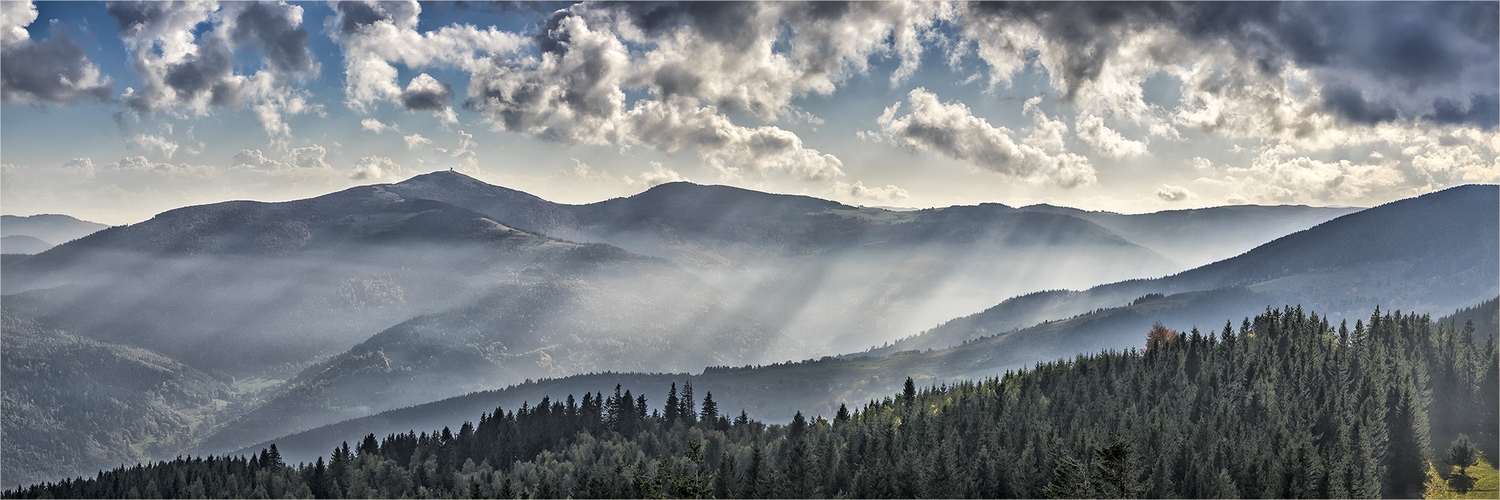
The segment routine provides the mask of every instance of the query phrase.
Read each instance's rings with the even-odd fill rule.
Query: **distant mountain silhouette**
[[[12,235],[8,236],[0,237],[0,253],[9,254],[35,254],[43,252],[55,245],[40,239],[25,235]]]
[[[79,238],[108,227],[103,224],[80,220],[70,216],[57,214],[41,214],[30,216],[23,216],[6,215],[0,216],[0,248],[0,253],[34,254],[39,253],[55,245]]]

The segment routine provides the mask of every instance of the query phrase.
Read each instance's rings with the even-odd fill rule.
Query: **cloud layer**
[[[922,200],[928,175],[1008,192],[1132,200],[1156,205],[1231,201],[1363,204],[1469,182],[1500,182],[1500,8],[1493,3],[1439,3],[811,2],[580,3],[507,10],[507,19],[471,6],[401,1],[293,5],[282,2],[118,2],[99,7],[117,25],[100,34],[97,22],[42,19],[62,10],[25,2],[1,2],[0,100],[29,111],[86,102],[120,113],[120,134],[102,170],[152,173],[204,159],[238,172],[332,174],[363,182],[433,167],[526,169],[487,157],[497,151],[539,164],[561,147],[595,165],[593,179],[625,189],[707,174],[722,182],[863,201]],[[220,145],[226,133],[199,133],[222,113],[254,119],[271,143]],[[329,112],[337,119],[293,132],[293,116]],[[125,53],[108,54],[98,36],[119,36]],[[917,160],[891,166],[887,157],[902,150]]]

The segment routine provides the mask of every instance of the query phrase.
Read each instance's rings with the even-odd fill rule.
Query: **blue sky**
[[[1248,203],[1369,206],[1459,184],[1500,180],[1498,7],[1493,3],[957,3],[302,3],[125,3],[3,2],[3,106],[0,110],[0,211],[10,214],[63,213],[111,224],[133,223],[178,206],[235,199],[286,200],[448,168],[553,200],[578,204],[637,193],[661,182],[680,180],[816,196],[861,205],[920,207],[997,202],[1015,205],[1046,203],[1127,212]]]

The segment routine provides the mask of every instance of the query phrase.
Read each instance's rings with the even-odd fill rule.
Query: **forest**
[[[1442,481],[1461,489],[1478,451],[1493,462],[1497,445],[1500,366],[1495,337],[1477,343],[1473,323],[1435,322],[1427,315],[1375,311],[1368,319],[1334,324],[1312,312],[1289,306],[1225,325],[1221,331],[1177,332],[1158,325],[1146,333],[1145,348],[1077,356],[978,381],[918,388],[909,378],[903,392],[826,416],[797,414],[789,424],[767,424],[716,405],[711,388],[673,387],[659,404],[624,387],[493,411],[456,428],[357,438],[312,463],[285,464],[274,444],[255,455],[191,457],[100,471],[96,476],[21,487],[3,492],[9,498],[319,498],[406,497],[420,498],[955,497],[1411,498],[1423,495],[1433,467]]]

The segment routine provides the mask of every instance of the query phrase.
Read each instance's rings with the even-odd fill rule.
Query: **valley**
[[[434,426],[457,417],[450,410],[533,401],[608,380],[630,381],[655,394],[676,380],[715,386],[725,408],[743,408],[752,418],[783,422],[798,411],[831,416],[840,401],[853,403],[889,394],[908,376],[928,384],[980,379],[1081,353],[1138,348],[1150,324],[1218,331],[1226,318],[1248,318],[1275,304],[1307,304],[1336,319],[1365,317],[1380,302],[1409,310],[1450,311],[1500,295],[1493,263],[1477,255],[1497,245],[1495,231],[1456,231],[1493,223],[1496,192],[1491,185],[1458,188],[1363,211],[1301,207],[1247,207],[1254,217],[1170,213],[1136,216],[995,204],[898,212],[718,186],[664,184],[639,195],[586,205],[558,204],[451,172],[435,172],[394,184],[359,187],[311,199],[281,203],[233,202],[172,210],[143,223],[109,229],[4,266],[6,336],[51,332],[131,358],[159,356],[158,373],[195,389],[157,404],[152,392],[123,391],[117,403],[149,411],[122,414],[138,431],[74,448],[99,449],[68,465],[56,463],[18,477],[40,480],[42,470],[82,470],[182,453],[244,452],[277,439],[288,457],[314,459],[336,436]],[[1235,244],[1161,245],[1173,231],[1185,231],[1184,217],[1233,234],[1262,234],[1271,241],[1219,262],[1186,271],[1166,256],[1233,249]],[[8,398],[34,398],[30,369],[54,353],[20,342],[4,352],[18,385],[6,384]],[[20,412],[6,432],[69,428],[35,412]],[[1334,242],[1359,241],[1392,233],[1410,235],[1359,255]],[[132,384],[141,377],[125,365],[105,363],[91,377]],[[1432,225],[1436,212],[1469,216]],[[1306,224],[1311,227],[1279,238],[1274,232]],[[120,441],[149,443],[106,451]]]

